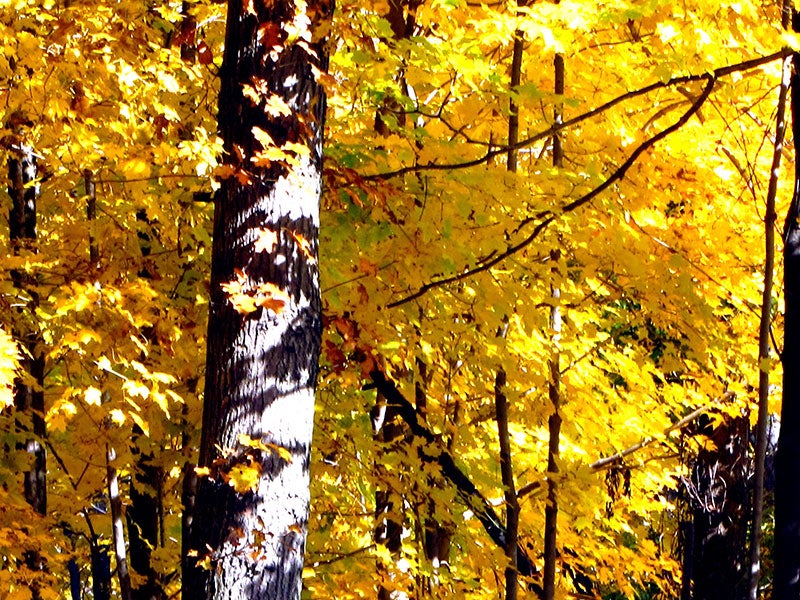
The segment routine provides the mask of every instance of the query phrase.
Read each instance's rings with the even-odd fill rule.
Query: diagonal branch
[[[645,437],[638,442],[610,456],[601,458],[587,465],[592,472],[599,472],[622,464],[625,458],[654,443],[673,432],[681,429],[722,402],[732,399],[735,396],[733,392],[728,391],[711,403],[698,408],[665,429],[662,434]],[[522,498],[537,490],[542,485],[541,481],[533,481],[519,488],[518,497]]]
[[[751,59],[716,69],[710,72],[675,77],[665,81],[656,82],[642,88],[627,92],[599,106],[573,118],[566,120],[562,123],[555,123],[545,130],[512,144],[505,146],[494,146],[482,156],[472,160],[450,164],[432,163],[402,167],[393,171],[363,176],[364,181],[387,180],[413,172],[430,171],[445,171],[468,168],[484,164],[501,155],[506,154],[511,150],[527,147],[537,142],[551,137],[558,132],[601,114],[623,102],[649,93],[656,90],[682,84],[720,78],[735,73],[754,69],[779,59],[783,59],[792,54],[790,50],[785,49],[766,56]]]
[[[419,422],[414,406],[404,397],[395,384],[381,371],[376,369],[369,374],[373,383],[370,387],[374,387],[383,395],[387,402],[406,423],[413,435],[424,441],[425,445],[420,450],[420,456],[425,462],[439,465],[443,476],[453,484],[461,497],[480,522],[492,540],[502,549],[506,544],[506,529],[490,503],[465,473],[456,464],[451,454],[439,445],[434,434],[423,424]],[[517,545],[517,568],[519,573],[526,576],[534,575],[536,571],[524,548]]]
[[[605,181],[582,196],[566,204],[557,212],[545,212],[535,217],[542,219],[528,236],[515,244],[510,245],[503,252],[499,253],[475,266],[466,268],[460,273],[424,284],[414,293],[386,305],[387,308],[393,308],[417,299],[433,289],[468,278],[479,273],[487,271],[528,246],[551,224],[561,216],[572,212],[588,203],[623,178],[639,157],[657,143],[682,127],[701,107],[710,95],[717,80],[715,74],[706,74],[700,79],[705,79],[707,83],[700,95],[686,112],[674,123],[639,145],[631,154]],[[518,226],[518,231],[535,219],[527,219]]]

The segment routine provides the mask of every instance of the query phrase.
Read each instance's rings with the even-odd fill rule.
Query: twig
[[[625,449],[610,456],[599,459],[589,465],[590,470],[597,472],[610,468],[620,463],[628,456],[636,452],[657,441],[660,437],[652,436],[648,436],[635,444]],[[726,401],[734,397],[734,393],[729,391],[724,394],[713,402],[709,404],[696,409],[663,431],[663,436],[669,435],[672,432],[682,428],[695,420],[700,416],[713,408],[715,404]],[[521,487],[517,490],[517,496],[521,498],[530,494],[540,488],[543,484],[539,481],[533,481]]]

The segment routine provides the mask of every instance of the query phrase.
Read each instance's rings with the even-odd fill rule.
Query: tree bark
[[[505,390],[507,374],[502,367],[496,372],[494,393],[495,397],[495,408],[500,450],[500,466],[506,504],[506,544],[504,549],[508,562],[505,571],[505,600],[516,600],[518,593],[517,550],[520,508],[515,485],[511,452],[508,417],[508,403]]]
[[[39,329],[34,320],[34,312],[38,304],[38,295],[34,289],[34,281],[30,274],[15,269],[11,274],[14,285],[19,291],[21,309],[16,317],[13,329],[14,336],[25,350],[20,361],[21,370],[28,374],[33,383],[17,382],[15,388],[15,404],[21,429],[31,436],[24,443],[25,450],[35,456],[31,470],[24,474],[24,494],[27,501],[38,513],[45,514],[47,501],[46,488],[46,452],[42,441],[45,435],[44,406],[44,393],[43,389],[45,362]],[[36,205],[39,193],[37,160],[33,149],[22,141],[22,119],[15,113],[9,121],[9,127],[17,128],[17,135],[7,137],[9,145],[8,172],[9,181],[8,190],[13,204],[9,214],[9,237],[14,254],[35,250],[37,235],[37,210]],[[30,423],[22,423],[29,418]]]
[[[784,289],[785,299],[783,363],[783,397],[781,415],[781,424],[776,458],[775,525],[773,600],[796,600],[800,595],[800,478],[797,474],[800,468],[800,161],[795,160],[794,193],[784,226]],[[800,54],[794,53],[791,82],[791,108],[794,139],[800,139],[800,76],[797,69],[800,65]],[[800,24],[797,13],[793,11],[792,30],[800,31]]]
[[[91,564],[93,600],[110,600],[111,596],[111,563],[106,546],[99,545],[96,538],[92,538],[91,543]]]
[[[455,524],[451,518],[437,518],[437,500],[428,493],[426,498],[416,499],[417,503],[425,502],[426,508],[424,516],[420,525],[422,532],[422,544],[426,559],[431,563],[432,571],[430,576],[420,576],[419,594],[435,595],[441,581],[439,575],[440,569],[445,568],[449,570],[451,544],[455,529]],[[415,409],[421,422],[428,425],[428,389],[431,379],[431,374],[425,361],[422,357],[422,350],[418,348],[419,355],[415,359],[417,369],[415,385]],[[442,489],[446,483],[442,477],[437,474],[430,474],[424,478],[429,489]],[[448,441],[449,447],[454,441],[453,434]],[[449,411],[445,410],[446,416]],[[453,412],[457,414],[457,409]]]
[[[139,577],[139,583],[135,583],[132,588],[132,600],[166,600],[166,595],[162,585],[160,574],[153,567],[151,558],[153,550],[161,546],[160,536],[162,492],[161,485],[164,475],[163,469],[149,463],[147,455],[137,459],[135,473],[131,476],[130,495],[130,504],[126,512],[130,554],[130,567]]]
[[[309,462],[321,328],[321,310],[317,258],[325,96],[317,77],[327,66],[324,35],[333,7],[327,0],[315,0],[305,5],[283,0],[273,2],[229,0],[219,106],[219,126],[224,145],[223,168],[228,170],[215,200],[210,309],[200,465],[210,471],[198,484],[191,543],[194,556],[184,578],[184,598],[298,600],[300,593],[309,504]],[[288,39],[288,33],[305,21],[308,27]],[[246,474],[253,476],[251,485],[241,483]],[[283,148],[284,156],[275,158],[277,148]]]
[[[718,598],[737,600],[746,598],[748,594],[747,550],[749,497],[748,480],[750,465],[748,453],[750,428],[748,417],[728,417],[725,421],[712,429],[708,424],[697,432],[708,436],[712,443],[698,453],[691,467],[691,476],[682,482],[692,519],[684,531],[684,566],[691,559],[691,597],[695,600],[714,600]]]
[[[116,570],[120,588],[120,597],[124,600],[131,600],[131,582],[128,567],[123,519],[123,506],[120,491],[117,471],[113,464],[116,459],[116,451],[110,447],[107,451],[107,480],[112,522],[112,539],[117,568]]]
[[[402,535],[403,529],[402,516],[404,512],[402,494],[390,484],[383,486],[379,483],[375,492],[375,520],[374,537],[375,543],[385,546],[396,561],[402,546]],[[404,435],[404,428],[397,418],[397,413],[393,406],[388,405],[382,394],[378,392],[375,405],[370,413],[373,429],[373,437],[379,446],[375,463],[376,473],[379,481],[388,474],[382,463],[387,452],[398,451]],[[393,574],[382,561],[378,558],[377,573],[378,600],[389,600],[397,596],[391,581]]]

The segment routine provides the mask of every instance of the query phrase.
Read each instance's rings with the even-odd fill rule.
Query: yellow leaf
[[[14,402],[13,394],[14,386],[14,382],[19,365],[19,355],[17,346],[13,338],[0,327],[0,408],[11,406]]]
[[[266,252],[271,253],[274,249],[278,242],[278,233],[271,230],[262,228],[257,231],[258,236],[254,244],[255,253]]]
[[[800,37],[797,33],[793,32],[786,31],[781,34],[782,39],[787,46],[794,50],[800,50]]]
[[[766,357],[759,360],[759,368],[762,372],[769,373],[771,372],[778,360],[770,357]]]
[[[124,382],[122,386],[123,390],[131,397],[139,397],[146,399],[150,394],[150,389],[145,385],[143,383],[131,380],[127,380],[129,381]]]
[[[265,107],[267,113],[272,116],[287,116],[291,114],[292,110],[284,100],[280,96],[273,94],[267,100]]]
[[[145,160],[134,158],[123,163],[122,168],[124,175],[127,179],[141,179],[149,177],[151,173],[150,165]]]
[[[253,127],[252,132],[254,137],[259,143],[263,149],[274,148],[276,146],[272,138],[269,133],[262,129],[258,127]]]
[[[236,492],[241,494],[255,490],[260,479],[261,473],[260,466],[256,463],[248,465],[235,465],[228,473],[228,483],[234,488]]]
[[[94,387],[88,387],[84,392],[84,399],[87,404],[91,406],[100,406],[102,399],[102,392],[98,389]]]
[[[119,409],[113,409],[108,413],[113,423],[117,425],[121,425],[125,422],[126,418],[124,413]]]
[[[241,293],[229,295],[229,300],[236,311],[240,314],[248,314],[253,312],[256,310],[257,306],[255,299],[251,296]]]
[[[150,433],[149,427],[149,423],[142,418],[138,413],[134,411],[130,411],[129,414],[132,419],[136,425],[138,425],[144,434],[144,435],[149,437]]]

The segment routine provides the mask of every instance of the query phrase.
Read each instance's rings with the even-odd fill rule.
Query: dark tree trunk
[[[68,562],[67,566],[69,575],[70,587],[70,596],[71,600],[81,600],[81,587],[82,589],[80,574],[80,570],[77,563],[73,557]]]
[[[375,493],[375,522],[374,537],[375,543],[385,546],[392,556],[398,559],[402,544],[402,534],[403,530],[402,517],[404,513],[403,497],[396,485],[383,485],[379,483]],[[383,466],[384,458],[388,452],[402,451],[401,445],[404,440],[405,429],[399,420],[396,408],[388,403],[379,391],[371,414],[374,440],[379,444],[375,468],[379,480],[387,478],[388,473]],[[391,585],[392,573],[379,559],[377,566],[378,600],[391,600],[395,586]]]
[[[306,6],[309,30],[287,40],[287,32],[297,23],[295,2],[276,0],[272,2],[229,0],[218,118],[228,172],[216,197],[207,360],[200,465],[211,471],[198,485],[192,528],[192,562],[184,576],[184,599],[299,599],[309,504],[309,461],[321,326],[317,257],[325,97],[317,77],[327,66],[324,32],[333,7],[329,0],[313,0]],[[284,148],[285,156],[276,156],[276,148]]]
[[[151,560],[152,551],[160,546],[161,502],[161,484],[164,474],[162,469],[149,463],[145,456],[137,461],[138,471],[133,477],[130,489],[130,505],[126,511],[131,569],[139,575],[141,583],[132,586],[132,600],[164,600],[166,596],[158,573],[153,567]]]
[[[784,279],[785,301],[783,365],[783,396],[780,431],[776,461],[775,528],[775,566],[773,599],[778,600],[796,599],[800,596],[800,477],[796,476],[800,468],[800,375],[800,225],[798,211],[800,203],[800,161],[796,161],[795,186],[794,195],[784,229]],[[795,71],[792,77],[792,92],[791,99],[794,135],[800,134],[800,78]],[[793,58],[797,68],[798,54]]]
[[[420,577],[420,593],[435,594],[436,586],[439,582],[438,573],[440,568],[449,568],[451,544],[455,528],[453,521],[449,518],[437,518],[436,515],[447,511],[442,511],[434,498],[428,497],[423,499],[426,505],[426,509],[421,528],[423,532],[423,547],[426,559],[431,563],[433,574],[429,577]],[[417,368],[417,377],[415,383],[415,407],[419,420],[426,425],[428,412],[427,391],[432,377],[427,364],[421,357],[417,356],[415,360]],[[427,483],[430,489],[442,489],[447,484],[439,474],[431,474],[426,477]],[[453,435],[447,443],[453,442]]]
[[[749,494],[748,478],[751,468],[749,455],[749,419],[745,417],[729,418],[714,429],[705,432],[713,442],[713,447],[701,451],[693,463],[691,481],[684,481],[692,516],[691,524],[685,525],[684,538],[685,565],[691,559],[691,597],[695,600],[713,600],[720,598],[744,600],[748,595],[747,555]]]
[[[780,432],[775,467],[776,486],[775,493],[775,528],[773,600],[795,600],[800,597],[800,478],[798,474],[800,470],[800,161],[795,160],[794,193],[784,228],[784,287],[785,299],[783,365],[783,395]],[[795,54],[791,86],[791,98],[792,126],[795,141],[800,139],[800,76],[797,71],[800,64],[800,55]],[[796,11],[792,19],[793,29],[797,32],[800,28]]]
[[[17,382],[15,389],[15,406],[18,412],[21,429],[31,436],[24,444],[26,451],[35,456],[31,470],[24,474],[24,495],[29,504],[40,514],[46,514],[46,455],[43,443],[45,432],[43,387],[45,364],[39,329],[34,320],[34,312],[38,304],[38,296],[34,288],[34,282],[30,274],[15,270],[11,274],[15,286],[19,291],[21,308],[15,319],[13,330],[15,337],[25,349],[20,362],[21,369],[28,374],[34,383]],[[22,142],[20,137],[11,136],[8,162],[9,192],[12,202],[9,218],[10,241],[15,254],[35,250],[37,213],[36,204],[39,194],[37,163],[33,149]]]
[[[109,555],[107,546],[99,544],[97,540],[93,537],[91,547],[91,562],[92,582],[93,600],[110,600],[111,596],[111,560]]]

